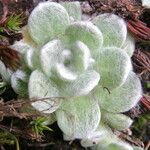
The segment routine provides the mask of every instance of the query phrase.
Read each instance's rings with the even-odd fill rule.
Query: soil
[[[64,141],[62,133],[58,127],[56,123],[55,123],[49,127],[55,132],[45,131],[42,137],[38,140],[29,136],[25,135],[25,133],[30,132],[30,121],[34,118],[24,119],[20,119],[17,117],[10,117],[8,116],[3,118],[3,119],[0,123],[0,129],[8,130],[8,131],[13,133],[19,140],[20,150],[34,150],[32,149],[41,150],[82,150],[84,149],[80,144],[78,140],[73,141],[69,142]],[[142,101],[137,106],[125,114],[130,116],[135,121],[129,131],[133,133],[131,137],[127,132],[121,133],[119,134],[123,139],[135,145],[140,145],[144,146],[148,150],[150,143],[150,116],[150,110],[149,108],[150,104],[145,105]],[[141,80],[143,86],[144,94],[149,95],[150,97],[150,85],[148,86],[150,83],[150,48],[149,40],[145,41],[137,40],[136,46],[136,50],[139,50],[143,57],[137,58],[140,56],[135,54],[132,59],[133,61],[135,71],[139,76]],[[8,12],[7,17],[13,14],[23,14],[24,19],[21,25],[22,26],[26,25],[28,17],[31,12],[36,5],[40,2],[45,0],[7,0]],[[5,46],[11,45],[14,41],[22,39],[22,35],[15,32],[3,39],[0,39],[0,45]],[[13,100],[17,100],[17,94],[9,87],[0,97],[6,102]],[[93,15],[98,12],[93,11],[93,9],[87,1],[81,0],[82,8],[84,13],[87,17],[91,17]],[[139,18],[145,23],[150,27],[150,10],[147,9],[141,14]],[[0,150],[16,150],[16,145],[2,144],[4,145],[0,145]],[[141,69],[143,64],[141,61],[146,59],[145,65],[149,68],[149,70],[143,73],[143,69]],[[1,0],[0,1],[0,17],[1,19],[4,13],[2,10],[3,5]],[[150,99],[146,100],[150,102]],[[7,2],[5,0],[3,2]],[[140,121],[144,121],[141,123]]]

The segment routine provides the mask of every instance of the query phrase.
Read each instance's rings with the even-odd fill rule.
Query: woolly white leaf
[[[99,29],[90,22],[86,22],[80,21],[81,22],[76,22],[72,24],[69,26],[68,27],[65,32],[68,38],[70,44],[71,41],[71,43],[73,42],[80,41],[87,45],[90,50],[91,50],[93,56],[97,51],[97,49],[99,49],[102,45],[103,41],[103,37],[102,34]]]
[[[22,55],[26,53],[26,51],[30,49],[31,47],[22,40],[18,41],[17,41],[12,45],[9,47],[17,51],[22,54]]]
[[[35,43],[35,42],[32,38],[30,34],[28,29],[28,25],[24,26],[21,30],[21,31],[23,38],[23,42],[28,44],[34,47],[38,46],[37,45],[37,43]]]
[[[100,79],[100,75],[96,72],[91,70],[88,70],[83,73],[84,74],[79,75],[77,79],[72,82],[66,83],[65,83],[61,89],[61,90],[62,95],[60,96],[72,96],[70,97],[75,96],[85,95],[87,94],[96,86],[97,86],[98,83]]]
[[[77,74],[75,73],[64,65],[65,64],[59,63],[57,65],[56,63],[56,68],[57,74],[59,78],[65,81],[73,81],[77,78]]]
[[[81,140],[81,145],[84,147],[91,147],[99,143],[100,143],[102,148],[103,147],[106,145],[110,144],[113,140],[115,137],[115,136],[111,130],[110,128],[103,124],[100,124],[97,130],[93,132],[93,133],[89,135],[90,136]]]
[[[95,131],[99,123],[100,119],[100,109],[97,102],[89,96],[83,97],[84,96],[80,97],[68,100],[64,100],[62,103],[61,107],[56,112],[56,116],[58,125],[65,135],[66,135],[73,138],[72,139],[78,138],[79,140],[88,136],[94,131]]]
[[[127,36],[126,40],[122,47],[122,49],[126,51],[129,56],[132,57],[133,53],[135,49],[135,41],[133,37],[128,33]]]
[[[133,148],[128,144],[124,142],[118,141],[115,142],[110,144],[105,148],[102,150],[133,150]],[[97,148],[97,150],[98,150],[98,149]]]
[[[11,79],[11,85],[14,91],[18,94],[19,94],[20,97],[27,97],[28,95],[28,75],[24,72],[21,70],[17,70],[16,72],[12,74]]]
[[[110,47],[112,46],[121,47],[125,41],[127,34],[127,29],[125,21],[121,18],[116,15],[112,14],[105,13],[105,14],[98,15],[98,16],[94,18],[92,22],[99,28],[103,35],[104,40],[103,45],[103,47],[107,47],[106,46]]]
[[[75,69],[76,71],[80,72],[84,71],[89,67],[91,63],[91,59],[90,50],[88,48],[83,42],[78,41],[72,46],[71,50],[72,52],[72,56],[71,63]]]
[[[142,0],[142,6],[147,7],[145,8],[150,8],[150,0]]]
[[[66,27],[69,23],[69,16],[67,12],[64,7],[57,3],[51,2],[45,2],[43,3],[39,3],[37,7],[33,10],[30,16],[29,15],[28,26],[29,32],[34,41],[38,44],[42,44],[42,45],[51,40],[55,38],[61,34],[63,34]]]
[[[60,60],[60,55],[63,49],[61,42],[58,40],[54,40],[49,42],[44,46],[42,47],[40,56],[41,64],[42,68],[44,72],[47,76],[51,76],[52,70],[52,69],[56,67],[56,62],[57,64]]]
[[[132,67],[130,58],[127,54],[126,52],[121,49],[114,47],[109,47],[107,48],[101,49],[101,50],[98,56],[97,56],[95,68],[96,68],[96,71],[100,73],[101,77],[100,83],[103,87],[107,87],[109,90],[117,87],[123,84],[125,81]]]
[[[103,111],[102,116],[104,122],[108,124],[113,128],[119,130],[123,130],[128,129],[131,125],[133,121],[128,117],[122,114],[118,114],[110,113],[106,111]]]
[[[67,11],[69,15],[69,16],[73,17],[74,20],[81,20],[81,14],[82,16],[81,12],[82,14],[81,9],[80,3],[76,1],[77,2],[62,2],[60,3]]]
[[[3,81],[7,82],[9,84],[11,76],[13,72],[8,68],[7,69],[5,65],[0,59],[0,76],[2,77]]]
[[[35,102],[32,102],[32,106],[36,109],[42,113],[51,113],[53,112],[60,106],[61,100],[57,98],[54,98],[59,96],[59,92],[55,84],[49,79],[41,72],[37,70],[33,71],[30,77],[29,82],[28,89],[29,87],[29,97],[32,98],[40,98],[43,100],[39,100]]]
[[[40,61],[39,62],[40,53],[38,49],[31,49],[27,50],[27,51],[25,55],[25,61],[28,67],[32,70],[39,68],[41,68]]]
[[[115,89],[109,92],[107,89],[101,88],[97,89],[96,93],[95,91],[95,96],[99,99],[101,107],[110,112],[111,112],[115,113],[128,111],[130,109],[135,106],[140,99],[142,95],[141,84],[139,78],[132,72],[131,71],[127,79],[123,85],[122,86]]]

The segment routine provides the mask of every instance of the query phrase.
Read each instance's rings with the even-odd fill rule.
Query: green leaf
[[[88,70],[86,71],[82,74],[78,76],[76,80],[73,81],[68,83],[64,83],[60,90],[61,90],[62,95],[60,96],[68,96],[72,97],[73,96],[77,96],[86,95],[97,86],[100,79],[100,75],[95,71],[91,70]]]
[[[60,2],[60,3],[67,11],[70,17],[73,17],[74,20],[81,20],[81,17],[82,15],[80,3],[77,1],[75,2]]]
[[[118,141],[115,142],[110,144],[103,150],[133,150],[133,148],[128,144],[124,142]]]
[[[63,47],[60,41],[58,40],[53,40],[47,43],[47,44],[43,46],[40,53],[40,57],[42,69],[46,75],[50,77],[52,75],[52,71],[56,68],[56,64],[61,61],[61,59],[64,59],[62,58],[61,58],[61,54],[63,50]]]
[[[13,72],[8,68],[7,69],[5,65],[0,59],[0,74],[2,78],[3,81],[8,83],[9,84],[10,83],[10,79]]]
[[[123,130],[128,129],[131,125],[133,121],[128,117],[122,114],[108,113],[110,112],[104,111],[103,110],[102,116],[103,122],[104,122],[108,124],[113,128],[119,130]]]
[[[133,37],[128,33],[127,36],[126,40],[122,47],[122,49],[126,51],[129,56],[132,57],[133,53],[135,49],[135,41]]]
[[[95,52],[96,54],[98,50],[102,45],[103,41],[103,37],[102,34],[99,29],[90,22],[86,21],[85,22],[81,21],[77,22],[76,22],[72,24],[66,29],[65,33],[69,41],[67,42],[69,43],[73,43],[77,41],[80,41],[87,45],[89,49],[90,49],[93,56],[94,56]]]
[[[12,45],[9,47],[17,51],[21,54],[24,55],[27,51],[27,49],[28,51],[31,47],[22,40],[18,41],[17,41]]]
[[[80,41],[76,41],[78,42],[75,42],[71,48],[72,55],[71,64],[75,70],[79,73],[80,73],[88,69],[88,68],[91,64],[92,59],[91,56],[89,48],[82,42]]]
[[[28,49],[25,55],[25,60],[26,64],[31,70],[40,69],[41,68],[40,59],[40,50],[37,48],[33,48],[35,49],[31,48],[29,49]]]
[[[107,89],[100,87],[97,88],[95,92],[95,97],[100,100],[99,101],[102,108],[110,112],[116,113],[123,112],[127,111],[136,105],[142,96],[142,91],[141,84],[139,79],[136,75],[136,74],[131,71],[127,79],[124,84],[120,87],[117,88],[110,91],[107,90]]]
[[[95,146],[93,145],[97,145],[99,142],[101,146],[101,150],[103,146],[104,147],[109,144],[115,139],[113,138],[116,138],[111,129],[106,125],[102,123],[100,123],[100,124],[96,131],[95,131],[87,137],[82,139],[81,141],[81,145],[84,147],[93,147],[93,150]]]
[[[34,70],[36,71],[33,71],[30,77],[28,86],[29,90],[29,97],[32,98],[37,98],[38,101],[32,102],[32,105],[34,108],[42,113],[50,113],[54,112],[57,108],[59,108],[61,101],[61,99],[58,99],[59,93],[57,87],[54,82],[53,82],[48,78],[40,71],[38,70]],[[42,99],[40,100],[38,100],[38,99]]]
[[[46,2],[42,3],[39,3],[37,7],[35,7],[30,16],[29,15],[28,26],[29,32],[34,41],[38,44],[42,45],[55,38],[63,34],[66,28],[69,24],[69,16],[67,12],[64,7],[57,3],[51,2]]]
[[[96,63],[95,62],[95,67],[96,71],[100,73],[101,76],[100,85],[109,89],[110,90],[117,87],[122,85],[125,81],[132,67],[130,58],[126,53],[126,52],[119,48],[113,47],[106,47],[108,48],[103,48],[97,56]]]
[[[58,125],[65,135],[73,138],[74,139],[76,138],[80,139],[84,138],[88,136],[94,131],[95,131],[99,123],[100,119],[100,109],[97,102],[90,96],[83,96],[85,97],[80,97],[72,99],[67,100],[67,99],[63,101],[61,107],[56,112],[56,116]]]
[[[142,6],[147,7],[145,8],[150,8],[150,1],[148,0],[142,0]]]
[[[116,15],[107,13],[99,15],[98,16],[94,18],[92,22],[99,28],[102,33],[104,39],[103,46],[104,47],[112,47],[110,46],[116,47],[114,46],[119,47],[121,47],[125,41],[126,39],[127,33],[127,29],[125,21],[121,18]]]
[[[11,85],[14,91],[18,94],[19,94],[20,97],[27,97],[28,95],[28,78],[29,78],[27,74],[21,70],[18,70],[12,74],[11,79]]]

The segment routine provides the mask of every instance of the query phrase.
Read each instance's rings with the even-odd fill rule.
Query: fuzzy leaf
[[[32,106],[36,109],[42,113],[51,113],[53,112],[60,106],[61,100],[57,98],[54,98],[59,96],[59,92],[56,85],[41,72],[37,70],[36,70],[34,71],[33,71],[30,77],[29,82],[28,89],[29,87],[29,97],[32,98],[42,98],[42,100],[39,100],[35,102],[32,102]]]
[[[121,18],[116,15],[112,14],[105,13],[105,14],[98,15],[98,16],[94,18],[92,22],[99,28],[103,35],[104,40],[103,45],[103,47],[110,47],[112,46],[121,47],[125,41],[127,34],[127,29],[125,21]]]
[[[22,54],[22,55],[26,53],[26,51],[30,49],[31,47],[22,40],[18,41],[17,41],[12,45],[9,47],[17,51],[21,54]]]
[[[105,148],[103,149],[106,150],[133,150],[133,148],[128,144],[124,142],[120,142],[116,141],[116,142],[110,144]]]
[[[60,59],[60,55],[63,49],[61,42],[58,40],[54,40],[47,43],[47,44],[42,47],[40,56],[41,64],[42,68],[44,72],[47,76],[51,76],[52,70],[53,69],[56,67],[56,63],[58,63],[59,62],[61,58]]]
[[[79,75],[77,79],[72,82],[71,82],[64,84],[62,88],[61,87],[61,91],[62,95],[60,96],[70,96],[70,97],[74,96],[87,95],[90,91],[94,89],[95,85],[96,87],[100,79],[100,75],[96,72],[91,70],[88,70],[83,73],[84,74]]]
[[[40,55],[40,53],[38,49],[30,49],[26,52],[25,57],[25,61],[28,67],[32,70],[36,69],[40,69],[41,67],[39,59]]]
[[[36,6],[29,17],[28,24],[28,26],[29,32],[34,41],[38,44],[40,44],[42,45],[51,40],[64,33],[65,29],[69,23],[69,16],[67,12],[64,7],[57,3],[51,2],[45,2],[43,3],[39,3],[37,7]]]
[[[81,72],[87,70],[87,69],[90,65],[91,63],[91,59],[90,50],[88,48],[83,42],[78,41],[75,43],[74,44],[71,49],[72,55],[71,63],[77,72]]]
[[[133,121],[128,117],[122,114],[118,114],[110,113],[106,111],[103,111],[102,116],[104,122],[108,124],[113,128],[119,130],[123,130],[128,129],[131,125]]]
[[[100,104],[102,108],[110,112],[116,113],[128,111],[130,109],[135,106],[140,99],[142,95],[142,93],[141,84],[139,79],[136,75],[135,73],[131,72],[130,73],[127,79],[124,84],[120,87],[117,88],[113,90],[109,93],[107,89],[101,88],[97,89],[97,91],[95,93],[95,97],[99,99]]]
[[[84,147],[91,147],[99,143],[100,143],[102,148],[103,147],[106,145],[110,144],[115,137],[115,136],[111,130],[110,128],[105,125],[101,123],[96,131],[95,130],[92,134],[88,135],[90,136],[81,140],[81,145]]]
[[[14,91],[18,94],[19,94],[20,97],[27,97],[28,95],[28,75],[24,72],[21,70],[17,70],[16,72],[12,74],[11,79],[11,85]]]
[[[135,49],[135,41],[133,37],[128,33],[127,36],[126,40],[122,47],[122,49],[126,51],[129,56],[132,57],[133,53]]]
[[[86,22],[80,21],[81,22],[76,22],[72,24],[66,29],[65,34],[67,35],[69,42],[74,43],[72,42],[80,41],[87,45],[90,50],[91,50],[93,56],[97,51],[100,47],[101,47],[103,42],[103,38],[102,34],[99,29],[90,22]]]
[[[56,112],[56,116],[58,125],[65,135],[66,135],[73,138],[71,139],[77,138],[79,139],[84,138],[88,136],[94,131],[95,131],[99,123],[100,119],[100,109],[97,102],[89,96],[85,96],[87,97],[80,97],[68,100],[64,100],[62,103],[61,107]]]
[[[147,7],[145,8],[150,8],[150,1],[148,0],[142,0],[142,6]]]
[[[107,48],[101,49],[101,50],[98,56],[97,57],[95,67],[97,72],[99,72],[101,76],[101,78],[100,82],[101,86],[108,88],[110,90],[119,86],[123,84],[125,81],[132,67],[130,57],[121,49],[114,47]]]
[[[62,2],[60,3],[67,11],[70,17],[73,17],[74,20],[81,20],[81,15],[82,15],[80,3],[77,1],[75,2]]]
[[[62,63],[58,63],[57,65],[56,63],[56,71],[59,78],[64,81],[75,81],[73,80],[77,79],[77,74],[68,68],[63,64]]]
[[[13,72],[8,68],[7,69],[5,65],[0,59],[0,76],[2,77],[3,81],[7,82],[9,84],[11,76]]]

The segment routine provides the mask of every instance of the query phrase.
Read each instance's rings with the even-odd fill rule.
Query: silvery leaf
[[[80,41],[76,41],[78,42],[75,42],[71,48],[72,56],[71,63],[77,72],[81,72],[87,70],[90,65],[91,65],[91,56],[89,48],[82,42]]]
[[[73,43],[77,41],[80,41],[87,45],[88,47],[91,51],[92,55],[94,55],[102,45],[103,41],[103,37],[102,34],[98,28],[90,22],[86,21],[85,22],[81,21],[73,23],[66,29],[65,33],[69,41],[69,43]]]
[[[145,8],[150,8],[150,1],[148,0],[142,0],[142,6],[147,7]]]
[[[104,147],[112,142],[114,138],[116,138],[111,129],[106,125],[102,123],[100,123],[100,124],[96,131],[93,132],[93,133],[89,135],[90,136],[81,140],[81,145],[84,147],[91,147],[99,143],[100,143],[101,147]],[[93,148],[94,150],[94,147]]]
[[[0,59],[0,76],[1,76],[3,81],[8,83],[9,84],[10,83],[10,79],[13,72],[8,68],[7,69],[5,65]]]
[[[114,142],[110,144],[105,148],[102,150],[133,150],[133,148],[128,144],[124,142],[119,141],[115,141],[117,142]]]
[[[30,47],[29,51],[28,49],[25,55],[25,61],[27,65],[31,70],[40,69],[41,67],[40,61],[39,60],[40,54],[39,49],[32,49],[34,48],[31,49]]]
[[[110,112],[116,113],[123,112],[127,111],[136,105],[140,99],[142,95],[142,91],[141,84],[139,79],[136,75],[136,74],[131,71],[128,77],[125,82],[122,86],[110,91],[107,91],[109,90],[101,87],[98,87],[95,92],[95,97],[100,100],[99,101],[102,108]]]
[[[133,121],[128,117],[122,114],[110,113],[106,111],[103,111],[102,116],[103,122],[108,123],[106,124],[110,124],[108,125],[115,129],[119,130],[123,130],[128,129],[131,125]]]
[[[28,19],[28,29],[31,36],[36,43],[42,45],[62,34],[63,34],[66,28],[69,24],[69,16],[67,12],[64,7],[57,3],[46,1],[48,2],[40,3],[39,3],[37,7],[35,7]]]
[[[42,47],[40,54],[41,65],[44,72],[47,76],[51,76],[52,72],[52,69],[56,67],[56,64],[60,61],[61,57],[60,59],[60,54],[62,53],[63,49],[61,42],[58,40],[52,40]]]
[[[19,94],[20,97],[27,97],[28,95],[28,81],[29,75],[23,71],[22,70],[18,70],[12,74],[11,79],[11,85],[14,91],[18,94]]]
[[[62,100],[58,98],[59,94],[57,87],[54,82],[53,82],[48,78],[40,71],[38,70],[34,70],[36,71],[33,71],[30,77],[28,86],[29,90],[29,97],[37,99],[37,100],[38,101],[32,102],[32,105],[34,108],[42,113],[51,113],[55,111],[60,105],[61,101]],[[40,100],[39,101],[38,99],[42,99]]]
[[[99,123],[100,119],[100,109],[97,102],[90,96],[83,96],[81,97],[71,99],[67,99],[63,101],[61,106],[56,112],[56,116],[58,125],[65,135],[66,135],[73,138],[72,139],[78,138],[79,139],[85,138],[90,135],[93,131],[95,131]]]
[[[103,47],[110,47],[112,46],[121,47],[125,41],[127,34],[127,29],[125,21],[121,18],[116,15],[107,13],[99,15],[98,16],[94,18],[92,22],[99,28],[103,35],[104,42],[103,43]]]
[[[83,73],[84,74],[79,75],[77,79],[71,82],[63,84],[62,88],[60,89],[62,94],[60,95],[63,96],[71,96],[69,97],[77,96],[86,95],[97,86],[100,79],[100,75],[95,71],[91,70],[88,70]]]
[[[12,45],[9,47],[17,51],[21,54],[24,55],[28,49],[29,50],[31,47],[29,45],[22,40],[18,41],[17,41]]]
[[[126,51],[129,56],[132,57],[133,53],[135,49],[135,41],[133,37],[128,33],[127,36],[126,40],[122,47],[122,49]]]
[[[81,17],[82,15],[80,3],[77,1],[75,2],[62,2],[60,3],[67,11],[70,17],[73,17],[74,20],[81,20]]]
[[[125,81],[129,73],[132,68],[130,57],[128,56],[126,52],[119,48],[113,47],[102,48],[101,50],[97,56],[95,66],[96,71],[100,73],[101,76],[100,85],[109,89],[110,90],[119,86],[123,84]]]

